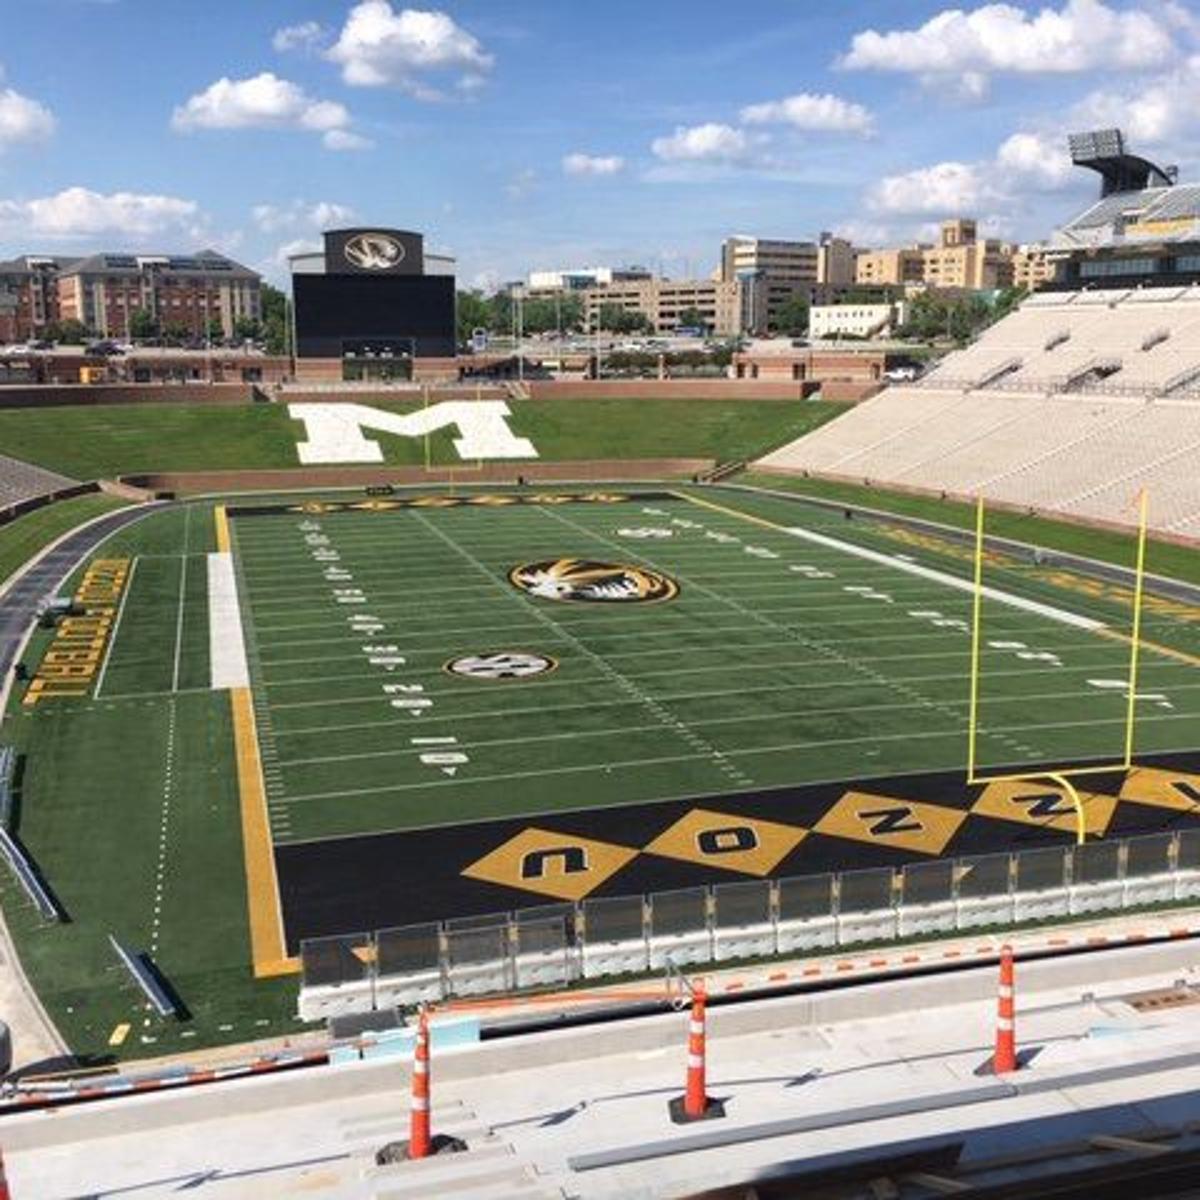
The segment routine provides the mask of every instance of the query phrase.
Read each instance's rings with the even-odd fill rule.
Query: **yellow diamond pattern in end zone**
[[[970,811],[975,815],[996,818],[1026,825],[1053,828],[1073,835],[1078,830],[1078,819],[1073,801],[1063,786],[1047,780],[998,780],[986,785]],[[1103,835],[1111,821],[1118,802],[1115,796],[1080,791],[1079,796],[1083,804],[1086,834],[1096,836]]]
[[[1181,811],[1194,811],[1200,808],[1200,775],[1157,768],[1135,767],[1130,771],[1123,784],[1120,793],[1121,800]]]
[[[806,829],[755,818],[734,815],[696,808],[691,810],[644,848],[646,852],[684,861],[765,877],[808,835]]]
[[[564,900],[579,901],[639,855],[635,849],[567,833],[528,827],[463,870],[461,875]]]
[[[877,846],[893,847],[934,856],[940,855],[967,817],[967,812],[920,801],[911,801],[883,795],[851,791],[844,794],[813,828],[813,832],[850,839]]]

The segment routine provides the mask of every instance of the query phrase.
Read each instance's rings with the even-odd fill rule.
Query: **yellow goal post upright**
[[[1144,588],[1148,506],[1148,494],[1143,487],[1138,496],[1138,525],[1132,625],[1129,635],[1117,635],[1130,643],[1127,696],[1122,756],[1120,761],[1084,766],[1066,764],[1043,771],[987,774],[980,771],[978,756],[982,634],[983,568],[985,557],[985,501],[982,495],[977,496],[973,571],[967,771],[967,785],[979,785],[1000,782],[1027,782],[1048,781],[1062,788],[1074,806],[1077,820],[1077,844],[1083,844],[1086,839],[1086,821],[1082,799],[1072,780],[1077,777],[1130,769],[1133,764],[1138,673]]]

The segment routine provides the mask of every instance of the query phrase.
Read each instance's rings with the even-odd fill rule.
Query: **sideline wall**
[[[57,385],[0,386],[0,409],[75,406],[200,403],[222,405],[236,405],[252,403],[260,394],[252,384],[227,384]]]

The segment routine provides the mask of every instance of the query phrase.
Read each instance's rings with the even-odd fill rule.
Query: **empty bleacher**
[[[1158,529],[1200,537],[1200,342],[1200,288],[1039,293],[965,349],[949,355],[918,384],[890,388],[834,421],[761,460],[768,469],[825,474],[963,495],[978,494],[1024,507],[1124,524],[1135,520],[1134,498],[1143,486],[1151,492],[1151,523]]]

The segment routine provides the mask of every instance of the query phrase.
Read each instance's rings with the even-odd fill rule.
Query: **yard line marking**
[[[117,615],[97,680],[93,695],[95,699],[100,697],[107,670],[116,646],[119,631],[129,596],[133,589],[137,566],[139,559],[135,555],[121,598]]]
[[[616,686],[637,698],[662,726],[678,735],[687,732],[687,726],[676,717],[643,692],[640,688],[572,632],[514,590],[470,552],[462,549],[452,539],[421,513],[412,510],[423,526],[469,562],[478,571],[486,577],[509,598],[534,615],[535,619],[548,628],[559,638],[570,642],[603,671]],[[713,747],[713,756],[723,762],[725,757]],[[743,774],[744,786],[751,786],[753,781]]]
[[[922,709],[924,704],[907,702],[879,704],[863,704],[849,701],[845,704],[786,713],[770,712],[706,718],[688,717],[689,728],[777,722],[787,718],[798,720],[842,714],[901,712]],[[464,742],[454,738],[433,740],[456,744],[463,750],[566,740],[577,741],[587,738],[646,732],[646,725],[608,726],[602,729],[576,729],[495,739]],[[407,748],[385,749],[280,760],[287,768],[380,758],[400,757],[419,753]],[[1038,701],[1085,698],[1085,692],[1043,693],[1032,697],[1020,695],[990,698],[988,704],[993,708],[1005,704],[1020,704],[1028,708]],[[705,741],[696,734],[685,739],[696,748],[705,748]],[[968,699],[939,701],[949,705],[966,706]],[[1124,696],[1114,694],[1105,697],[1124,706]],[[1153,700],[1156,696],[1139,694],[1139,700]],[[819,748],[832,743],[810,742],[812,746]],[[1095,693],[1093,699],[1105,698],[1103,693]],[[506,713],[492,713],[492,717],[510,715]],[[692,697],[673,697],[677,700]]]
[[[701,761],[711,756],[700,753],[630,760],[615,760],[455,779],[421,781],[339,791],[294,795],[291,800],[293,804],[414,790],[422,788],[452,788],[530,778],[595,771],[639,768],[667,763]],[[941,729],[934,731],[879,734],[859,738],[839,739],[821,743],[821,747],[869,745],[877,742],[947,738],[961,739],[958,730]],[[1105,725],[1123,725],[1124,716],[1112,719],[1063,722],[1048,725],[993,727],[992,733],[1014,733],[1035,732],[1049,728],[1061,729]],[[813,742],[803,741],[725,751],[727,757],[746,757],[813,748]],[[1143,717],[1143,723],[1163,724],[1195,719],[1193,713]],[[646,803],[658,799],[679,799],[677,794],[668,796],[645,798],[612,805],[591,805],[587,808],[621,807],[630,803]],[[497,820],[492,817],[456,819],[455,824],[468,824]],[[532,813],[504,815],[505,820],[537,815],[546,816],[546,809]],[[409,830],[424,828],[445,828],[444,822],[433,826],[403,826]],[[844,775],[829,780],[808,782],[845,782]],[[945,768],[932,767],[928,770],[952,769],[954,764],[949,762]],[[359,836],[359,831],[355,831],[335,837]],[[788,785],[772,785],[772,791]],[[1170,749],[1154,752],[1171,753]],[[955,762],[961,766],[961,755]],[[1122,768],[1113,767],[1114,774]],[[1182,751],[1191,747],[1177,747]]]

